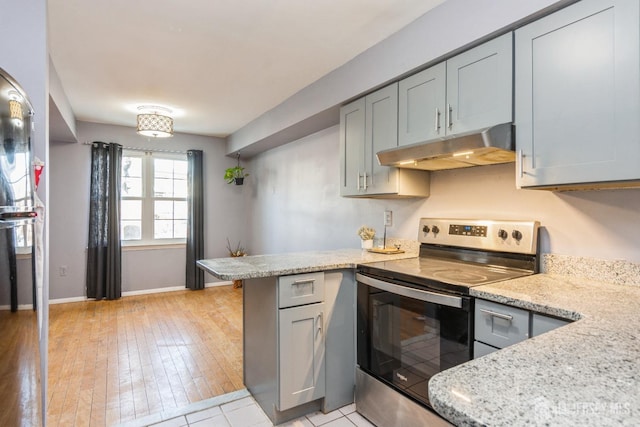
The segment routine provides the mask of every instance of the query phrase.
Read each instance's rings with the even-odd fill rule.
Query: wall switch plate
[[[391,227],[392,225],[392,211],[390,210],[386,210],[384,213],[384,226],[387,227]]]

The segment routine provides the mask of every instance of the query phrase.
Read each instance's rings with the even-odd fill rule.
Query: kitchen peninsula
[[[566,259],[553,255],[544,255],[543,270],[552,274],[541,274],[478,287],[470,291],[475,297],[575,321],[571,324],[437,374],[429,383],[430,401],[439,414],[457,425],[637,425],[640,420],[640,378],[637,371],[640,361],[640,341],[637,336],[640,324],[637,308],[640,304],[640,289],[634,264],[616,265],[614,269],[606,262],[601,263],[570,257]],[[354,322],[354,287],[353,268],[358,264],[384,259],[416,257],[415,252],[389,256],[372,254],[357,249],[204,260],[198,263],[205,270],[224,280],[245,279],[245,311],[262,311],[278,304],[275,292],[278,276],[325,272],[325,286],[334,290],[325,292],[324,305],[333,304],[331,315],[334,319],[324,318],[327,326],[326,356],[328,360],[326,375],[327,387],[334,387],[332,375],[340,365],[340,375],[351,376],[355,359],[353,355],[353,322],[345,329],[343,321]],[[251,319],[253,312],[245,313],[245,375],[252,372],[248,362],[269,358],[269,352],[258,351],[256,345],[266,345],[265,339],[276,339],[273,333],[263,334],[265,327]],[[328,402],[315,401],[301,406],[300,411],[331,410],[341,403],[329,399],[339,394],[326,392]],[[245,378],[246,385],[259,402],[265,388],[251,386],[251,379]],[[343,349],[331,348],[339,342],[347,342]],[[290,419],[300,413],[295,411],[283,414]],[[329,338],[337,330],[348,334]],[[264,298],[260,290],[268,290],[269,300]],[[274,411],[272,406],[270,417],[284,416]],[[622,284],[611,283],[627,277],[631,277]],[[276,397],[265,400],[263,395],[263,402],[275,403]],[[262,298],[258,301],[250,297],[254,293]],[[266,310],[274,320],[274,310]],[[346,388],[342,382],[338,388]]]
[[[329,412],[352,403],[355,383],[355,301],[356,297],[355,268],[358,264],[387,260],[413,258],[418,256],[417,243],[401,242],[404,252],[397,254],[377,254],[358,249],[349,249],[200,260],[198,266],[222,280],[243,280],[243,377],[245,385],[274,424],[279,424],[317,410]]]

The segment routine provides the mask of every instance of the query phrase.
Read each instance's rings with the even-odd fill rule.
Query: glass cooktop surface
[[[407,280],[407,276],[413,277],[418,285],[422,279],[449,284],[467,287],[477,286],[534,274],[528,270],[460,261],[455,261],[423,257],[409,259],[375,262],[362,265],[367,269],[382,272],[385,277],[389,277],[396,273],[402,274],[402,280]]]

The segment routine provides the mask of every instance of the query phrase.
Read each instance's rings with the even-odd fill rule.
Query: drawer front
[[[481,357],[499,350],[498,348],[487,345],[478,341],[474,341],[474,359]]]
[[[325,286],[324,285],[324,272],[318,272],[314,273],[302,274],[287,276],[281,276],[278,280],[279,308],[283,308],[315,303],[324,301]]]
[[[499,348],[503,348],[529,338],[529,312],[526,310],[478,299],[477,298],[475,308],[475,340],[480,341],[486,344]]]
[[[532,324],[532,337],[534,337],[570,323],[570,321],[565,320],[547,316],[537,313],[533,313]]]

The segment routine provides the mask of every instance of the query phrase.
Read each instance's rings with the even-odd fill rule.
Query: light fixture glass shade
[[[162,138],[165,137],[169,137],[173,136],[173,119],[167,116],[153,113],[149,114],[138,114],[137,119],[137,133],[145,136]]]
[[[23,116],[23,112],[21,103],[16,100],[9,100],[10,118],[13,119],[17,119],[22,120]]]

